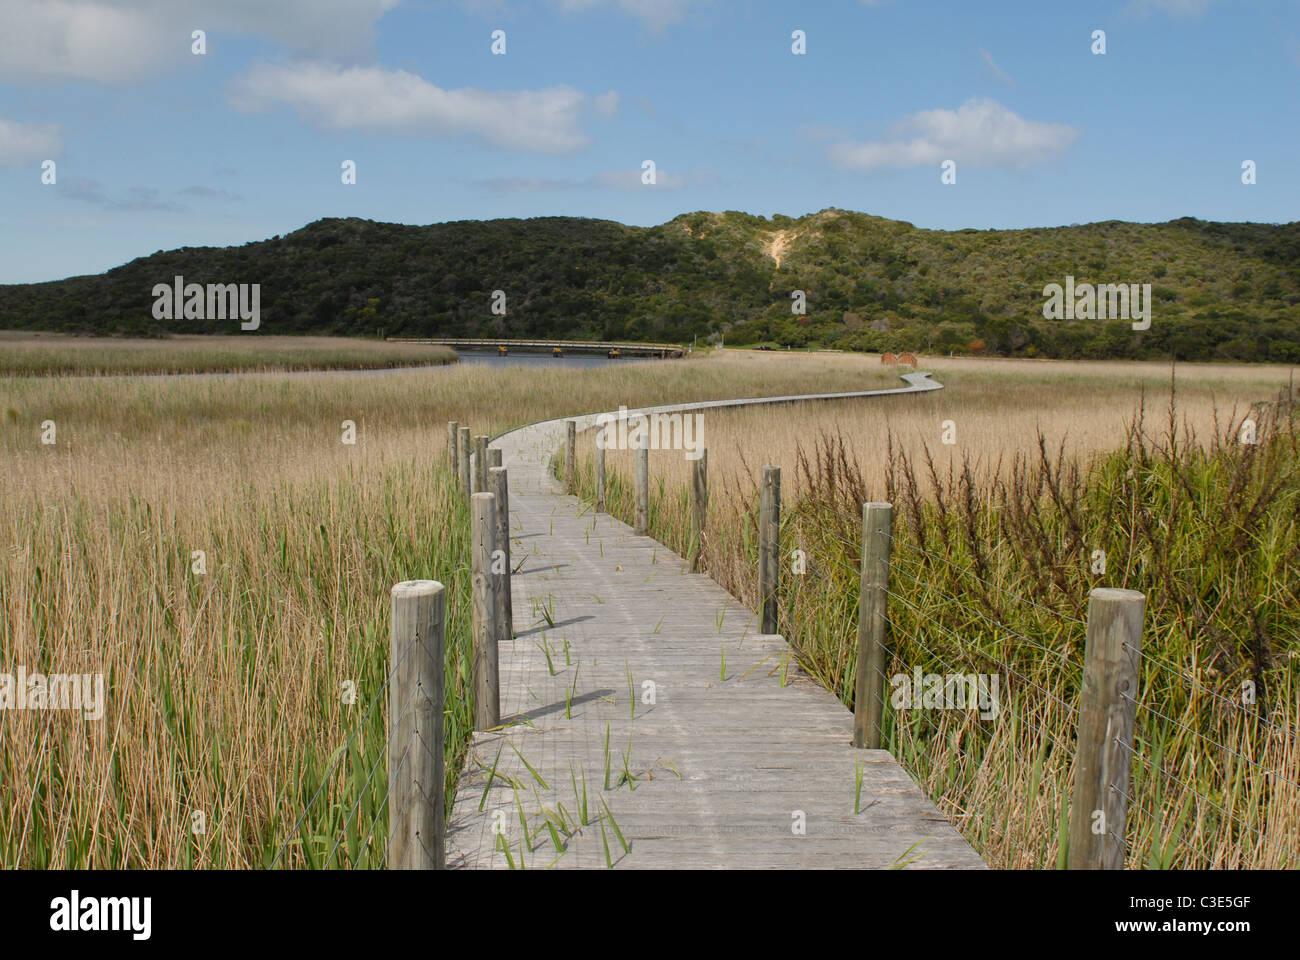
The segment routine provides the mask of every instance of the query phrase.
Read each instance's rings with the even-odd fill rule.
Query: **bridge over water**
[[[453,349],[505,351],[519,350],[526,351],[572,353],[595,353],[609,355],[613,352],[620,356],[641,357],[674,358],[685,356],[689,352],[688,348],[675,344],[636,342],[508,339],[504,338],[403,338],[387,337],[388,342],[426,344],[447,346]]]

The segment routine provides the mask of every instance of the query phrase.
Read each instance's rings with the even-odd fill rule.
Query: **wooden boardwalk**
[[[685,559],[562,492],[546,466],[565,435],[563,419],[524,427],[497,438],[510,481],[515,639],[500,647],[502,731],[476,734],[447,824],[447,864],[453,868],[509,868],[498,833],[508,842],[514,866],[570,868],[827,868],[984,868],[983,862],[887,752],[851,748],[852,713],[799,669],[781,637],[757,634],[757,617],[706,576],[688,574]],[[841,396],[939,389],[925,374],[909,374],[909,388]],[[732,401],[643,409],[664,412],[755,402]],[[854,813],[857,770],[862,771],[859,813]],[[563,853],[557,851],[546,822],[555,824]],[[580,429],[595,424],[593,416],[578,418]],[[805,398],[765,398],[762,402],[787,402]],[[523,843],[521,812],[531,839]]]

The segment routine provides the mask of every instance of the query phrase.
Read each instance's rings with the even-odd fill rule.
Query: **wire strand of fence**
[[[1163,811],[1158,816],[1148,807],[1144,807],[1137,797],[1135,791],[1130,790],[1128,809],[1130,814],[1135,811],[1145,816],[1148,820],[1152,828],[1158,831],[1164,827],[1165,819]],[[1126,839],[1107,827],[1107,834],[1117,841],[1126,851],[1126,860],[1128,854],[1132,852]],[[1130,815],[1126,820],[1126,833],[1139,830],[1141,821]],[[1109,789],[1113,792],[1117,792],[1112,785]]]
[[[1155,812],[1157,808],[1144,805],[1137,790],[1131,788],[1129,800],[1129,811],[1135,810],[1146,817],[1146,821],[1130,816],[1127,823],[1131,830],[1140,834],[1144,826],[1157,835],[1162,836],[1173,813],[1166,810],[1164,806],[1159,807],[1159,813]],[[1183,854],[1190,856],[1198,856],[1207,861],[1213,856],[1210,850],[1211,837],[1202,833],[1191,836],[1180,837],[1181,842],[1187,847]],[[1111,837],[1121,839],[1111,830],[1107,830]],[[1110,791],[1115,792],[1113,785]]]
[[[1022,596],[983,578],[967,567],[962,566],[947,557],[933,553],[910,541],[889,532],[889,539],[908,548],[951,567],[974,579],[1016,601],[1033,606],[1068,622],[1086,626],[1086,621],[1061,612]],[[1169,672],[1190,683],[1198,684],[1206,695],[1229,706],[1237,712],[1246,714],[1274,731],[1285,732],[1283,727],[1276,725],[1263,715],[1247,708],[1244,704],[1205,687],[1192,675],[1187,673],[1182,668],[1153,656],[1143,650],[1139,650],[1138,655],[1142,660]],[[919,584],[931,589],[950,602],[960,602],[940,591],[932,585],[897,566],[893,566],[891,571],[903,575]],[[1028,643],[1036,643],[1033,640],[1003,623],[993,620],[994,623],[999,623],[1002,628]],[[838,536],[832,535],[831,539],[842,546],[861,549],[861,545],[855,544]],[[851,568],[848,562],[844,564],[845,568]],[[1053,651],[1041,647],[1049,653]]]
[[[1015,593],[981,577],[972,570],[957,563],[946,557],[933,553],[914,543],[891,532],[885,532],[891,542],[917,552],[933,560],[941,562],[983,584],[987,587],[1016,601],[1035,607],[1060,619],[1083,625],[1085,621]],[[861,550],[861,543],[850,542],[831,533],[830,538],[842,546],[857,550]]]
[[[1161,719],[1209,743],[1213,746],[1241,760],[1255,768],[1274,775],[1284,783],[1294,787],[1300,788],[1300,782],[1281,776],[1278,772],[1263,766],[1251,758],[1226,746],[1207,735],[1185,724],[1166,715],[1153,707],[1144,704],[1139,700],[1131,697],[1127,694],[1121,694],[1121,697]]]
[[[1035,607],[1060,619],[1082,625],[1085,621],[1013,592],[980,576],[968,567],[964,567],[948,558],[928,551],[921,546],[906,539],[890,534],[890,538],[893,542],[920,553],[928,558],[941,562],[988,587],[1017,601]]]
[[[1064,743],[1051,733],[1030,719],[1028,712],[1022,712],[1018,715],[1037,732],[1056,746],[1068,753],[1074,749],[1074,745]],[[909,640],[916,643],[947,667],[957,669],[954,664],[933,650],[918,638],[903,631]],[[1001,719],[1002,713],[999,709],[998,719]]]
[[[1058,736],[1033,719],[1032,711],[1024,710],[1017,712],[1013,711],[1005,712],[1000,709],[997,717],[999,721],[1010,715],[1024,723],[1039,736],[1059,750],[1066,756],[1071,756],[1077,748],[1076,744],[1063,742]],[[935,651],[917,637],[908,631],[899,629],[891,622],[896,631],[901,633],[910,641],[915,643],[946,667],[956,668],[952,662]],[[1058,702],[1070,709],[1069,705],[1059,699],[1052,697]],[[897,655],[893,659],[897,663]],[[1005,668],[1006,664],[1000,664]]]
[[[1279,850],[1288,858],[1292,856],[1292,852],[1283,847],[1280,847],[1265,834],[1260,828],[1252,826],[1231,813],[1223,807],[1163,767],[1155,767],[1150,758],[1132,751],[1130,757],[1143,760],[1150,771],[1171,780],[1176,784],[1188,792],[1198,800],[1212,807],[1238,826],[1253,833],[1261,840]]]
[[[1210,689],[1182,669],[1139,650],[1138,655],[1143,660],[1199,687],[1201,693],[1227,706],[1278,733],[1287,734],[1286,729],[1276,724],[1258,712],[1250,710],[1245,704]],[[1054,610],[1010,592],[979,577],[967,569],[912,544],[907,544],[914,549],[964,572],[990,587],[1012,598],[1046,611],[1067,622],[1086,626],[1086,622]],[[1066,650],[1052,650],[1002,622],[971,608],[972,613],[1021,640],[1050,655],[1065,658]],[[895,565],[890,572],[903,575],[913,582],[933,592],[946,601],[965,607],[962,601],[947,594],[932,584]],[[833,535],[833,540],[845,546],[858,546]],[[844,570],[856,573],[851,564],[843,562]],[[897,542],[909,543],[890,534],[891,538]]]
[[[1004,623],[988,616],[977,610],[969,611],[994,627],[1011,635],[1052,656],[1065,660],[1067,652],[1063,649],[1054,650],[1013,629]],[[961,601],[944,593],[932,585],[898,568],[894,568],[892,572],[899,573],[928,590],[932,591],[948,602],[963,606]]]
[[[1250,710],[1246,705],[1206,687],[1192,675],[1181,668],[1153,656],[1145,651],[1137,651],[1141,659],[1200,687],[1203,693],[1279,733],[1286,733],[1285,728],[1279,726],[1258,712]],[[948,565],[968,575],[987,586],[1013,599],[1045,611],[1067,622],[1086,626],[1086,622],[1016,594],[980,577],[971,570],[895,535],[889,534],[891,540]],[[915,582],[932,590],[947,601],[961,604],[959,600],[945,594],[932,585],[895,565],[891,567],[891,572],[899,573]],[[985,617],[1018,638],[1035,645],[1046,652],[1062,655],[1063,651],[1052,651],[1037,644],[1030,638],[1001,622]],[[831,536],[836,542],[849,547],[861,547],[835,536]],[[845,567],[851,569],[846,562]]]
[[[1246,705],[1208,688],[1192,674],[1185,673],[1178,667],[1151,656],[1144,651],[1136,651],[1141,659],[1166,670],[1178,677],[1192,684],[1206,695],[1227,705],[1274,731],[1281,733],[1289,733],[1284,728],[1274,723],[1258,712],[1249,710]],[[1132,652],[1132,648],[1126,644],[1125,648]]]
[[[372,819],[370,827],[359,848],[362,852],[368,848],[376,826],[385,818],[378,814]],[[376,804],[376,811],[382,811],[386,809],[387,801],[391,791],[392,780],[389,779],[383,795]],[[389,834],[385,834],[383,849],[378,859],[381,866],[385,866],[387,861],[387,854],[389,843]],[[355,870],[358,864],[354,861],[349,868]],[[370,861],[372,865],[376,859],[372,856]],[[400,762],[397,769],[400,769]]]
[[[389,723],[389,732],[382,747],[378,752],[376,758],[362,787],[358,792],[350,810],[344,821],[339,837],[322,867],[328,869],[330,863],[346,836],[348,826],[359,807],[380,765],[386,761],[394,733],[414,708],[416,701],[412,700],[398,719]],[[410,750],[409,743],[403,755]],[[378,811],[375,819],[379,818]]]
[[[409,757],[409,746],[404,750],[396,765],[389,771],[388,786],[385,791],[384,797],[377,809],[387,811],[387,800],[390,793],[392,784]],[[386,864],[389,847],[391,846],[392,832],[392,821],[388,823],[389,830],[385,836],[382,861]],[[398,810],[398,821],[402,820],[410,807],[412,800],[409,796],[407,800]],[[384,816],[377,816],[372,822],[370,831],[367,835],[366,843],[368,843],[370,834],[378,823],[383,820]]]
[[[399,772],[404,765],[410,750],[409,743],[395,766],[389,771],[389,775],[383,796],[377,802],[375,807],[376,815],[372,818],[370,827],[360,846],[360,850],[366,849],[377,825],[384,820],[387,813],[387,801],[391,792],[394,775]],[[391,836],[391,822],[389,828],[389,833],[385,835],[383,853],[380,859],[381,864],[386,864],[387,853]],[[403,817],[410,804],[409,798],[407,804],[399,810],[399,819]],[[357,865],[354,861],[349,869],[355,869]]]
[[[1057,701],[1072,715],[1077,714],[1077,709],[1045,688],[1026,677],[1004,662],[977,647],[968,644],[985,659],[1000,666],[1012,675],[1050,699]],[[959,644],[966,643],[961,637],[945,625],[922,611],[906,599],[890,590],[886,594],[910,609],[918,615],[933,623],[954,638]]]

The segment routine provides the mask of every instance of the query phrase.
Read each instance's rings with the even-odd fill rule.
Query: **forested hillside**
[[[1184,219],[1161,224],[1110,222],[1068,227],[994,231],[935,231],[859,213],[830,209],[803,217],[761,217],[740,213],[690,213],[649,229],[581,218],[479,221],[410,226],[351,219],[323,219],[286,236],[229,248],[184,248],[143,257],[103,274],[40,284],[0,286],[0,327],[134,335],[174,332],[237,332],[229,320],[156,320],[151,289],[179,274],[189,283],[261,283],[261,332],[407,336],[500,336],[684,341],[722,334],[728,344],[768,342],[780,345],[1076,357],[1166,357],[1300,362],[1300,225],[1230,224]],[[1136,332],[1124,321],[1043,319],[1043,285],[1064,282],[1068,274],[1078,283],[1151,283],[1151,329]],[[791,292],[806,292],[806,315],[791,314]],[[506,316],[491,312],[493,290],[506,292]]]

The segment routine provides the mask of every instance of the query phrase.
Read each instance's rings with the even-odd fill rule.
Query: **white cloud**
[[[26,124],[0,119],[0,164],[20,163],[55,158],[61,154],[62,142],[58,126],[54,124]]]
[[[117,83],[144,79],[189,57],[193,29],[206,30],[210,56],[224,33],[259,35],[280,43],[297,52],[334,58],[362,54],[373,48],[375,22],[401,0],[223,0],[219,4],[197,0],[0,0],[0,78],[23,81],[78,80]]]
[[[326,130],[369,130],[401,134],[449,137],[470,136],[507,149],[553,154],[572,153],[590,142],[579,126],[584,109],[593,105],[591,98],[565,84],[539,90],[491,91],[473,88],[445,90],[410,72],[374,67],[344,67],[322,63],[303,63],[290,66],[257,65],[235,85],[231,103],[241,110],[261,110],[282,104],[294,109],[304,121]],[[603,94],[594,105],[597,110],[610,108],[610,94]]]
[[[1069,125],[1026,120],[995,101],[985,98],[973,98],[956,110],[937,109],[916,113],[899,124],[898,133],[914,133],[914,138],[862,143],[838,143],[829,149],[831,163],[844,169],[868,171],[889,167],[909,167],[936,164],[948,159],[976,166],[1023,168],[1047,162],[1059,155],[1077,139],[1079,131]]]

